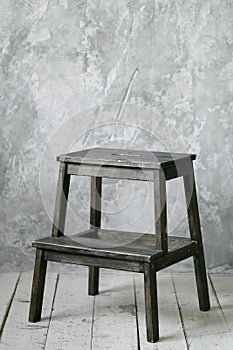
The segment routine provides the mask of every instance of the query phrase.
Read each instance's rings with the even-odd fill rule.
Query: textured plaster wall
[[[80,149],[97,145],[104,146],[156,149],[197,153],[195,166],[207,265],[213,271],[233,270],[233,119],[233,0],[227,0],[107,0],[1,0],[0,5],[0,117],[0,166],[0,257],[1,271],[31,269],[34,252],[31,248],[31,240],[50,234],[51,222],[58,170],[55,155],[71,149]],[[151,228],[152,204],[151,187],[134,182],[108,180],[104,186],[104,225],[138,230]],[[78,184],[76,179],[72,184],[71,206],[68,211],[67,233],[79,230],[87,226],[89,188],[87,179],[82,179]],[[180,181],[168,183],[169,205],[169,230],[175,234],[187,234],[187,219],[183,216],[184,202]],[[187,270],[191,268],[191,263],[184,262],[182,269]],[[82,193],[74,191],[81,185]]]

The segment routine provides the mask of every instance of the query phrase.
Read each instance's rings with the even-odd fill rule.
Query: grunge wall
[[[3,0],[0,4],[0,162],[0,262],[2,271],[31,269],[33,259],[32,240],[50,234],[51,222],[58,170],[55,155],[75,147],[79,149],[97,145],[104,146],[144,147],[151,150],[160,149],[181,152],[192,152],[197,154],[195,165],[201,218],[207,264],[211,271],[230,271],[233,267],[233,125],[232,121],[233,105],[233,0],[137,0],[59,0]],[[145,188],[122,181],[114,181],[105,185],[105,203],[104,226],[119,225],[132,229],[151,225],[152,200],[149,194],[148,209],[144,214],[144,219],[134,220],[134,215],[142,212],[145,198]],[[181,213],[184,208],[182,193],[171,182],[170,186],[171,200],[169,212],[171,216],[170,231],[185,233],[187,224]],[[72,195],[80,215],[69,218],[68,232],[84,227],[88,219],[88,181],[83,179],[83,194]],[[133,188],[135,199],[125,211],[122,210]],[[188,270],[192,265],[185,263],[181,269]],[[174,204],[179,195],[181,199],[173,211]],[[43,167],[45,158],[50,160]],[[58,135],[55,143],[53,135]],[[179,226],[175,223],[179,216]]]

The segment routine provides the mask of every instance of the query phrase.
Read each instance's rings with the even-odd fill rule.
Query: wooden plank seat
[[[129,168],[136,167],[143,169],[159,169],[162,163],[163,168],[171,167],[185,160],[196,160],[196,154],[173,153],[169,152],[162,152],[135,150],[109,149],[111,148],[94,148],[80,151],[72,152],[66,154],[60,155],[57,158],[58,161],[63,162],[81,164],[88,164],[104,166],[110,166],[125,167]]]
[[[47,261],[77,264],[89,266],[88,295],[95,295],[99,294],[99,268],[108,268],[143,273],[144,279],[147,338],[148,342],[156,342],[159,338],[158,306],[157,297],[157,282],[156,273],[160,270],[193,256],[200,310],[206,311],[210,308],[208,287],[205,264],[195,182],[193,165],[196,155],[192,154],[101,148],[94,148],[61,155],[57,158],[60,164],[52,233],[52,237],[46,237],[33,242],[36,252],[29,317],[29,321],[36,322],[41,319],[41,314],[46,273]],[[101,228],[101,214],[102,178],[112,178],[153,182],[154,208],[154,234],[116,231]],[[90,176],[90,229],[72,236],[65,235],[65,221],[71,176]],[[167,203],[166,182],[177,177],[183,178],[190,235],[190,238],[176,237],[169,236],[167,229]]]

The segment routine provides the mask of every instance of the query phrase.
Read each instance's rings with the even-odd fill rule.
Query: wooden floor
[[[211,303],[212,309],[206,313],[199,311],[194,278],[194,274],[180,274],[158,273],[158,281],[160,328],[160,342],[153,344],[147,343],[144,310],[143,276],[139,274],[127,273],[116,273],[113,270],[112,274],[101,274],[100,295],[93,297],[87,295],[87,276],[48,274],[41,322],[35,324],[27,323],[32,274],[28,273],[16,274],[18,273],[0,274],[0,335],[1,339],[0,349],[29,350],[45,349],[60,350],[95,350],[99,349],[130,350],[147,350],[151,349],[164,350],[206,350],[210,349],[233,350],[233,275],[213,275],[209,276]]]

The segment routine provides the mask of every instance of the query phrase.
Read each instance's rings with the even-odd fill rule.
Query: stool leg
[[[196,191],[195,180],[194,175],[193,166],[191,163],[191,168],[189,174],[184,176],[184,183],[186,199],[190,232],[191,238],[197,242],[197,252],[194,257],[194,261],[196,280],[199,301],[200,311],[208,311],[210,308],[209,294],[208,287],[206,271],[204,255],[200,222]]]
[[[32,282],[31,298],[29,316],[29,322],[35,322],[40,321],[42,308],[45,280],[47,266],[47,262],[43,257],[43,251],[39,249],[36,250],[36,255],[34,269],[33,284]]]
[[[147,338],[148,342],[152,342],[153,343],[159,340],[159,330],[158,313],[157,290],[156,271],[152,269],[150,265],[146,265],[144,269],[144,278],[145,300],[146,321],[147,331]]]
[[[97,267],[89,266],[89,273],[88,290],[88,294],[93,296],[99,294],[99,268]]]
[[[91,228],[97,228],[101,226],[101,204],[102,182],[102,178],[100,177],[96,177],[92,176],[91,179],[91,191],[90,212],[90,222]],[[89,268],[88,295],[97,295],[99,292],[99,267],[95,267],[91,266]]]
[[[164,173],[162,169],[158,170],[154,170],[154,206],[155,226],[156,240],[156,244],[158,248],[164,250],[166,253],[168,249],[167,226],[167,215],[166,192],[166,181]]]
[[[69,191],[70,181],[70,176],[67,172],[67,164],[63,162],[60,163],[60,164],[58,180],[57,191],[55,206],[53,224],[52,232],[52,236],[56,237],[63,236],[64,232],[66,213],[67,207],[67,203]]]

